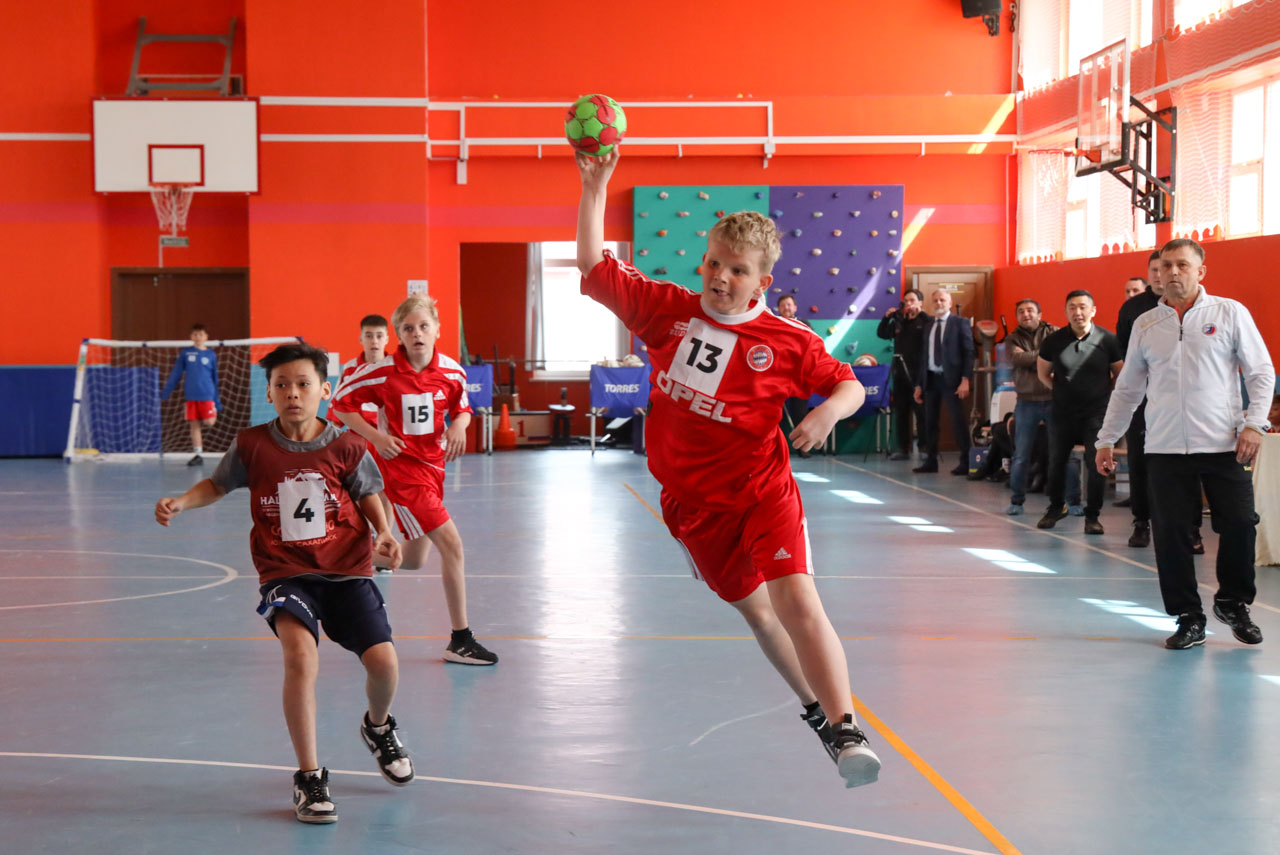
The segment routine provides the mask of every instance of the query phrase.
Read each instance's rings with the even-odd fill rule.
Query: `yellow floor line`
[[[662,515],[652,507],[635,489],[625,482],[622,482],[623,486],[656,518],[662,523]]]
[[[1020,851],[1006,838],[969,802],[880,719],[855,695],[851,695],[858,716],[871,727],[889,744],[903,756],[1003,855],[1021,855]]]

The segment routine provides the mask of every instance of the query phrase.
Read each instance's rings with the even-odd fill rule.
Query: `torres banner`
[[[464,365],[466,376],[466,389],[470,406],[474,409],[491,409],[493,400],[494,376],[493,364]]]
[[[648,404],[650,392],[649,366],[623,367],[608,367],[593,364],[590,369],[590,386],[591,408],[614,408],[625,409],[628,415],[636,408],[644,409]]]

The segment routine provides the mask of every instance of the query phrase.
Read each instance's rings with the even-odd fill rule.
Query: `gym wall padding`
[[[61,456],[65,449],[71,409],[75,374],[75,366],[0,366],[0,409],[5,415],[0,421],[0,457],[21,456]]]

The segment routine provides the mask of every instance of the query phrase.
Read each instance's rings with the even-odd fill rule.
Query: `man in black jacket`
[[[973,373],[975,348],[971,323],[969,319],[951,313],[952,296],[945,288],[939,288],[929,295],[933,316],[924,330],[924,339],[914,393],[915,402],[924,404],[925,415],[922,442],[925,454],[925,462],[911,471],[918,473],[938,472],[938,448],[941,408],[945,402],[951,417],[953,433],[959,454],[959,464],[950,471],[954,475],[967,475],[970,440],[968,420],[963,403],[968,397]]]
[[[919,360],[923,345],[923,331],[928,319],[922,314],[923,296],[917,289],[910,289],[905,294],[899,307],[890,309],[878,325],[877,336],[882,339],[892,339],[894,343],[894,354],[891,373],[892,379],[891,400],[896,448],[890,460],[909,460],[912,434],[912,414],[914,413],[917,436],[922,432],[924,419],[923,406],[914,401],[913,391],[920,368]]]

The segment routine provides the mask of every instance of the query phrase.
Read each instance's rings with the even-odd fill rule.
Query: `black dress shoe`
[[[1261,631],[1251,619],[1248,606],[1238,601],[1223,600],[1214,602],[1213,613],[1218,619],[1230,626],[1236,639],[1246,644],[1259,644],[1263,640]]]
[[[1100,535],[1104,534],[1104,528],[1100,522],[1096,517],[1086,517],[1084,525],[1084,533],[1088,535]]]
[[[1056,522],[1064,518],[1068,515],[1068,509],[1064,504],[1056,508],[1051,508],[1047,510],[1045,514],[1037,523],[1037,528],[1042,529],[1052,529],[1056,524]]]
[[[1177,618],[1177,631],[1165,640],[1165,646],[1169,649],[1187,649],[1193,646],[1204,644],[1206,619],[1203,614],[1193,613],[1184,613]]]
[[[936,463],[925,463],[913,468],[911,472],[919,474],[936,473],[939,471]]]
[[[1128,546],[1136,548],[1144,548],[1149,546],[1151,537],[1149,521],[1141,520],[1134,523],[1134,530],[1128,541]]]
[[[967,476],[969,473],[969,469],[967,465],[963,464],[958,464],[957,466],[950,470],[950,474],[957,476]]]

